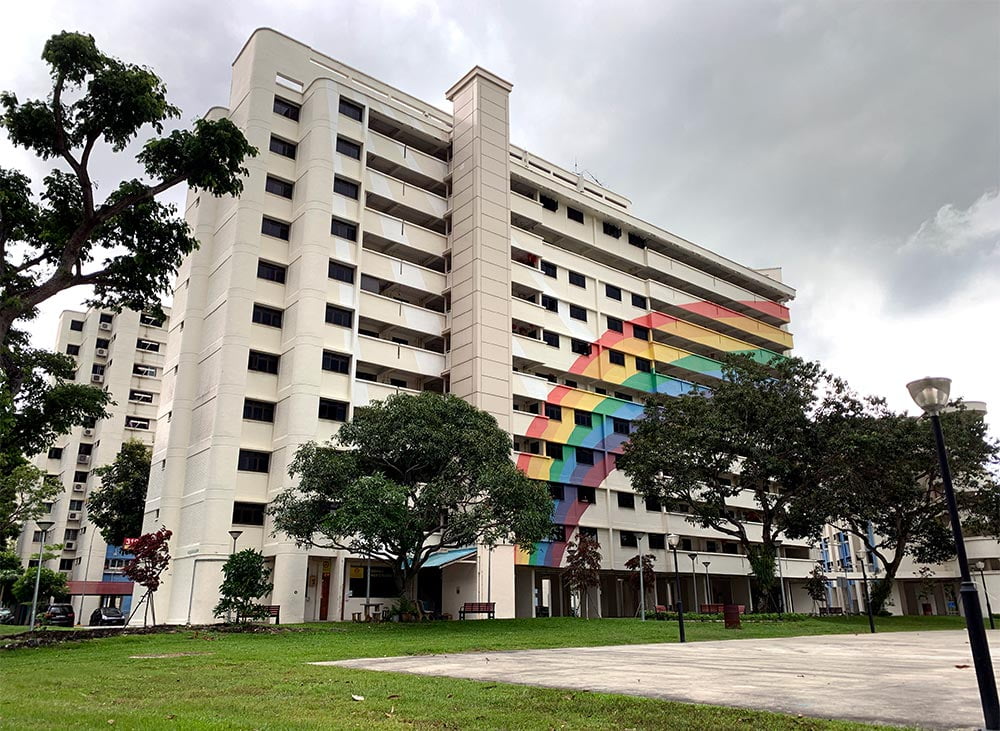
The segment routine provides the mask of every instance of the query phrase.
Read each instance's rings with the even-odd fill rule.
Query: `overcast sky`
[[[909,2],[710,0],[639,2],[384,2],[296,1],[71,3],[35,1],[5,5],[0,40],[0,89],[15,90],[21,98],[46,94],[47,76],[38,56],[45,40],[60,29],[90,32],[104,51],[153,68],[164,80],[186,123],[228,98],[231,62],[254,27],[270,26],[396,87],[451,111],[442,94],[476,63],[511,81],[512,141],[555,163],[587,170],[601,183],[633,200],[634,214],[751,267],[780,266],[799,296],[791,304],[797,355],[819,360],[863,391],[885,395],[896,408],[909,408],[904,383],[921,375],[950,375],[954,394],[990,402],[995,433],[1000,408],[1000,0]],[[34,329],[38,344],[51,347],[57,312],[78,305],[83,293],[71,292],[49,305]],[[2,141],[0,163],[41,177],[44,167]],[[108,186],[135,171],[118,163],[98,171]]]

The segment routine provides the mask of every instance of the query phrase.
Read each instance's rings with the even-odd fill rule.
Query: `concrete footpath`
[[[646,696],[684,702],[743,707],[810,716],[935,728],[973,728],[982,725],[981,705],[965,630],[825,636],[638,645],[362,659],[314,664],[472,679],[578,690]],[[989,632],[995,660],[1000,652],[1000,631]]]

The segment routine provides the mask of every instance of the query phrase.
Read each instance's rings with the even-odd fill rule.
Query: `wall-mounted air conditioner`
[[[77,458],[77,464],[89,464],[91,460],[90,455],[80,454]]]
[[[105,348],[96,348],[95,351],[96,356],[101,357],[107,357],[108,355],[108,350]]]
[[[110,323],[103,322],[99,324],[99,328],[102,330],[108,331],[112,330],[112,324]]]
[[[76,541],[65,541],[63,545],[65,551],[72,551],[76,550]]]
[[[82,432],[83,436],[86,437],[93,437],[95,433],[95,432],[94,428],[84,428]]]
[[[104,376],[100,374],[92,374],[91,380],[95,383],[102,383],[104,380]]]
[[[81,513],[77,511],[72,511],[68,513],[67,518],[70,521],[79,521],[81,518]]]
[[[74,483],[73,487],[73,491],[76,492],[85,492],[86,488],[84,483]]]

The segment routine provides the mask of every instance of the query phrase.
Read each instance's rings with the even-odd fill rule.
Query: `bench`
[[[668,610],[666,605],[655,605],[655,612],[658,613],[666,613]]]
[[[842,607],[819,607],[819,615],[822,616],[839,615],[843,615],[844,611]]]
[[[267,619],[274,618],[276,626],[280,624],[280,605],[261,605],[262,609],[266,610],[266,614],[263,616]],[[237,621],[241,621],[244,617],[237,615]]]
[[[495,602],[465,602],[459,610],[459,616],[460,620],[464,620],[468,614],[487,614],[489,619],[495,619]]]

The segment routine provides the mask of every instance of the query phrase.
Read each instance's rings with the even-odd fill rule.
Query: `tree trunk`
[[[872,587],[869,594],[873,614],[877,614],[882,611],[890,597],[896,574],[901,563],[903,555],[902,551],[897,550],[893,558],[892,562],[885,564],[885,576],[880,579],[872,581]]]
[[[774,548],[763,544],[759,545],[754,544],[748,550],[748,557],[754,577],[757,581],[759,592],[757,610],[762,613],[771,612],[773,607],[778,606],[776,599],[777,590],[775,570],[776,566],[775,561]]]

